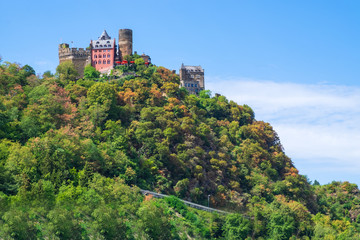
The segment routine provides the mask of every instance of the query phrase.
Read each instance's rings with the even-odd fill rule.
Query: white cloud
[[[360,184],[360,180],[357,176],[360,167],[360,87],[355,87],[320,84],[314,84],[280,83],[247,79],[227,79],[223,80],[219,78],[207,77],[207,88],[213,92],[225,95],[229,100],[233,100],[240,104],[247,104],[255,110],[256,119],[265,121],[270,123],[278,133],[287,154],[304,175],[308,175],[312,179],[318,179],[322,184],[335,180],[348,180]]]

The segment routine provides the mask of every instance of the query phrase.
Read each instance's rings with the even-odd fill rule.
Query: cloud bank
[[[317,180],[323,184],[331,182],[332,180],[349,181],[360,184],[359,172],[360,166],[360,88],[345,86],[321,84],[314,84],[280,83],[269,81],[263,81],[240,78],[223,80],[215,77],[207,77],[206,88],[213,92],[225,95],[229,100],[233,100],[240,104],[247,104],[255,110],[256,118],[270,123],[278,134],[284,147],[286,154],[291,157],[295,165],[299,169],[301,174],[306,175],[312,180]]]

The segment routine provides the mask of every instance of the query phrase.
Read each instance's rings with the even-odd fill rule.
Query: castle
[[[131,29],[120,29],[118,37],[118,45],[116,45],[116,40],[111,38],[105,30],[97,40],[91,40],[89,45],[86,49],[82,48],[70,48],[68,43],[61,43],[58,50],[59,58],[59,63],[66,61],[71,61],[74,65],[78,73],[80,78],[83,77],[84,67],[89,64],[103,74],[108,73],[116,66],[126,64],[129,62],[123,57],[133,54],[133,38]],[[200,91],[205,89],[204,80],[204,69],[200,66],[186,66],[182,64],[179,72],[180,80],[180,86],[185,88],[192,94],[198,94]],[[143,54],[141,56],[147,65],[151,63],[151,58],[147,55]]]
[[[205,89],[204,80],[204,69],[200,66],[186,66],[182,64],[179,72],[180,80],[180,87],[184,87],[192,94],[198,94],[200,91]]]
[[[85,49],[83,48],[70,48],[68,43],[60,43],[58,52],[59,56],[59,63],[66,61],[70,61],[74,64],[75,68],[79,74],[79,78],[83,77],[83,72],[86,65],[90,64],[95,68],[102,73],[109,73],[111,69],[118,65],[127,64],[128,62],[123,58],[127,55],[132,55],[133,51],[133,46],[132,29],[120,29],[119,32],[118,44],[116,47],[116,40],[110,37],[105,30],[97,40],[91,40],[89,47]],[[144,60],[146,65],[151,62],[151,58],[147,55],[143,54],[141,56]]]

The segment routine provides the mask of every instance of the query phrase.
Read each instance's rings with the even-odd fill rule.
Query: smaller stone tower
[[[63,43],[59,45],[58,53],[59,55],[59,63],[61,63],[65,61],[70,61],[74,64],[75,68],[79,74],[80,79],[81,78],[83,77],[84,69],[86,65],[91,63],[90,49],[78,48],[71,48],[70,49],[69,44]]]
[[[119,50],[119,54],[121,55],[121,59],[126,55],[131,55],[133,51],[133,43],[132,30],[130,29],[120,29],[119,32],[118,44]]]
[[[180,80],[180,87],[184,87],[192,94],[198,94],[200,91],[205,89],[204,73],[204,69],[200,66],[185,66],[183,63],[182,65],[179,72]]]

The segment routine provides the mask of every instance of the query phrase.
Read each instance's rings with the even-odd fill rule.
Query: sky
[[[323,184],[333,181],[349,181],[360,185],[360,81],[360,33],[358,29],[360,22],[360,1],[308,0],[297,1],[275,0],[228,0],[220,1],[206,0],[116,1],[68,0],[56,1],[3,0],[1,4],[0,25],[0,55],[4,61],[31,65],[39,75],[48,70],[54,72],[58,63],[58,44],[64,42],[73,47],[87,47],[91,40],[97,39],[105,29],[111,37],[118,39],[118,29],[129,28],[133,30],[134,51],[150,55],[154,64],[177,70],[182,65],[201,65],[205,70],[205,87],[215,93],[219,93],[240,104],[247,104],[254,110],[256,119],[270,123],[278,134],[285,151],[302,174],[307,176],[312,181],[316,180]]]

